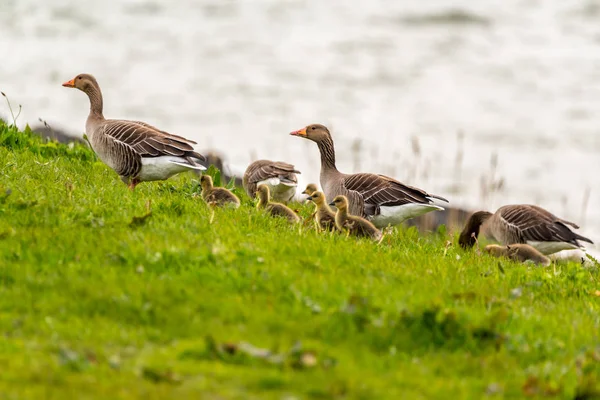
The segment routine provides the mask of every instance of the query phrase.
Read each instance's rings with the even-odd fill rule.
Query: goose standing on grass
[[[507,205],[500,208],[493,214],[486,211],[479,211],[472,214],[467,221],[464,228],[459,237],[459,244],[464,248],[469,248],[474,246],[480,233],[504,245],[511,245],[521,243],[530,245],[543,254],[548,255],[562,250],[577,249],[581,248],[579,241],[593,243],[591,240],[572,231],[569,226],[576,229],[580,227],[574,223],[561,219],[544,209],[534,205]]]
[[[237,209],[240,205],[240,201],[238,197],[228,189],[220,187],[214,187],[213,182],[211,176],[207,175],[202,175],[200,179],[202,190],[202,196],[205,202],[210,205],[225,206],[232,206]]]
[[[259,200],[257,206],[258,209],[263,209],[270,213],[272,216],[279,217],[284,217],[291,223],[296,223],[300,222],[299,216],[292,210],[283,204],[271,202],[270,199],[270,189],[268,185],[264,184],[260,184],[257,189],[256,194]]]
[[[376,241],[380,241],[382,238],[382,232],[378,229],[369,221],[361,217],[348,214],[348,199],[344,196],[336,196],[330,205],[336,207],[337,211],[335,215],[335,225],[339,231],[347,233],[352,236],[361,237],[367,237]]]
[[[160,130],[144,122],[124,120],[105,119],[103,115],[103,100],[100,88],[95,78],[88,74],[80,74],[73,79],[64,83],[63,87],[76,88],[86,93],[90,101],[90,111],[86,124],[86,133],[92,148],[101,160],[115,171],[132,191],[137,184],[143,181],[165,180],[174,175],[187,170],[202,170],[207,169],[198,162],[205,162],[205,157],[195,151],[192,146],[195,142]]]
[[[486,252],[496,257],[505,257],[517,262],[523,262],[521,263],[531,262],[539,265],[548,266],[551,264],[551,260],[540,252],[531,246],[526,244],[514,244],[506,246],[501,246],[493,244],[485,247]]]
[[[258,186],[264,184],[268,186],[272,195],[274,200],[288,203],[295,195],[298,182],[296,175],[301,173],[292,165],[281,161],[259,160],[250,164],[245,171],[243,178],[243,185],[246,192],[250,198],[254,198]]]
[[[442,197],[429,194],[420,189],[405,185],[394,179],[383,175],[368,173],[345,174],[338,171],[336,165],[334,145],[330,132],[324,125],[314,124],[290,133],[291,135],[308,139],[316,143],[320,151],[321,160],[320,183],[327,198],[333,198],[339,195],[347,196],[350,214],[366,217],[378,227],[384,227],[390,225],[397,225],[406,220],[433,211],[444,210],[439,206],[433,204],[433,198],[448,202]]]
[[[308,200],[314,202],[316,206],[316,211],[314,215],[317,226],[319,230],[332,231],[336,230],[335,219],[335,214],[329,206],[323,193],[319,191],[314,191],[309,195]]]

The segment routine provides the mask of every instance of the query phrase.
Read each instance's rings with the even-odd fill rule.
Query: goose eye
[[[312,130],[316,130],[316,127],[312,126],[314,127],[311,127]]]

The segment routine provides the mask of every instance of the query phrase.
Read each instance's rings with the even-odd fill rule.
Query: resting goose
[[[486,252],[496,257],[505,257],[517,262],[523,262],[521,263],[530,262],[548,267],[551,263],[551,260],[540,252],[531,246],[526,244],[514,244],[506,246],[501,246],[494,244],[485,246]]]
[[[300,222],[299,216],[292,210],[283,204],[271,202],[270,199],[270,190],[268,185],[264,184],[260,184],[257,189],[256,194],[259,200],[257,206],[257,208],[266,210],[268,212],[273,216],[278,217],[285,217],[291,223],[296,223]]]
[[[459,237],[459,244],[464,248],[470,248],[476,243],[476,239],[480,233],[497,241],[504,245],[511,245],[519,243],[529,244],[543,254],[548,255],[562,250],[577,249],[581,247],[579,241],[594,243],[590,240],[572,231],[568,226],[578,229],[576,224],[559,218],[542,208],[534,205],[507,205],[500,208],[493,214],[486,211],[480,211],[473,213],[467,221],[464,228]]]
[[[297,181],[296,174],[300,174],[293,165],[284,162],[265,160],[259,160],[250,164],[245,171],[243,178],[243,186],[250,198],[254,198],[258,186],[264,184],[268,186],[275,201],[289,202],[296,193]]]
[[[124,183],[128,183],[129,189],[134,189],[137,184],[143,181],[165,180],[178,173],[189,170],[202,170],[207,169],[197,162],[205,162],[205,157],[195,151],[192,146],[195,142],[160,130],[144,122],[123,120],[105,119],[103,115],[103,100],[100,88],[95,78],[88,74],[80,74],[73,79],[64,83],[63,87],[76,88],[86,93],[90,101],[90,111],[86,124],[86,134],[93,149],[100,159],[119,174]]]
[[[429,194],[420,189],[405,185],[392,178],[382,175],[367,173],[345,174],[339,171],[336,166],[334,144],[329,130],[324,125],[314,124],[290,133],[292,135],[308,139],[316,143],[320,151],[321,161],[320,183],[327,198],[343,195],[348,198],[350,214],[366,217],[378,227],[401,224],[404,220],[424,214],[431,211],[443,210],[443,208],[434,204],[432,200],[434,198],[448,202],[444,198]]]
[[[335,219],[335,214],[329,206],[323,193],[319,191],[314,191],[309,195],[308,200],[314,202],[316,206],[315,219],[317,226],[320,230],[331,231],[336,230]]]
[[[224,206],[229,205],[238,208],[240,205],[240,201],[238,197],[233,193],[226,188],[218,187],[213,187],[213,182],[211,176],[207,175],[202,175],[200,179],[202,190],[202,196],[205,202],[210,205]]]
[[[358,237],[366,237],[378,241],[382,239],[382,232],[378,229],[369,221],[361,217],[348,214],[348,199],[344,196],[336,196],[330,205],[336,207],[337,211],[335,215],[335,223],[336,227],[339,231],[348,233],[350,235]]]

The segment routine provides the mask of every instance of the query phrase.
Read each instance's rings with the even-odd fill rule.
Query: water
[[[105,95],[105,116],[145,120],[166,130],[198,140],[201,148],[219,148],[233,164],[243,167],[254,157],[291,161],[303,171],[303,182],[318,181],[318,152],[312,143],[288,136],[289,132],[315,121],[329,126],[336,140],[339,168],[348,172],[358,169],[391,174],[403,181],[449,198],[454,205],[492,209],[507,203],[536,203],[582,225],[581,233],[600,242],[600,23],[600,1],[485,0],[375,1],[260,0],[248,1],[176,1],[4,0],[0,4],[0,89],[9,95],[13,105],[23,104],[21,124],[43,118],[52,126],[82,133],[89,106],[83,93],[61,88],[61,83],[84,71],[96,75]],[[497,160],[494,178],[490,178],[494,156]],[[0,115],[7,117],[9,111],[1,105]],[[504,182],[499,190],[489,188],[500,181]],[[482,190],[482,175],[488,189]]]

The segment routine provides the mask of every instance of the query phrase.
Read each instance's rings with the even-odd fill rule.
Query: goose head
[[[323,125],[319,124],[311,124],[299,130],[291,132],[290,135],[295,136],[301,137],[318,143],[328,139],[331,140],[331,135],[327,127]]]
[[[346,197],[341,195],[337,195],[329,205],[331,206],[335,206],[339,211],[346,211],[348,206],[348,201]]]
[[[212,189],[213,185],[212,177],[209,175],[202,175],[200,179],[200,183],[203,190],[208,190]]]
[[[480,232],[481,225],[490,218],[493,214],[489,212],[485,211],[479,211],[472,214],[467,221],[464,228],[459,237],[459,243],[461,247],[465,249],[473,247],[477,241],[477,238]]]
[[[74,78],[62,84],[63,87],[74,88],[78,89],[86,93],[93,89],[98,89],[99,86],[96,80],[92,75],[88,74],[79,74]]]
[[[314,193],[318,191],[317,185],[312,183],[309,183],[306,188],[302,193],[302,194],[306,194],[310,196]]]

